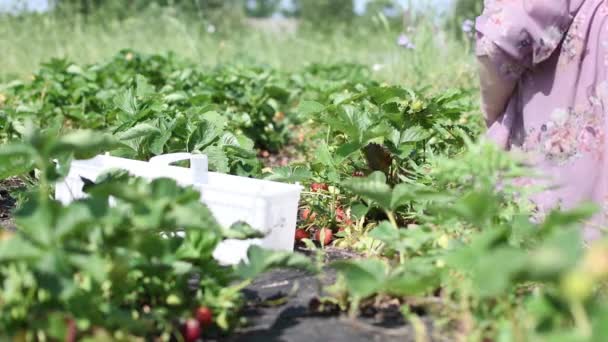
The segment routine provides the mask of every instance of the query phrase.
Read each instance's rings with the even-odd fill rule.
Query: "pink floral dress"
[[[594,202],[604,208],[585,228],[585,240],[596,239],[608,222],[608,164],[606,140],[608,97],[608,0],[486,0],[484,13],[477,20],[477,55],[488,57],[506,80],[517,80],[517,87],[501,117],[489,123],[488,136],[506,149],[524,151],[536,169],[546,176],[542,182],[552,187],[532,198],[542,213],[554,207],[569,209],[585,202]]]

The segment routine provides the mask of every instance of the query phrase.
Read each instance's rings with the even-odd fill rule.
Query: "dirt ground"
[[[14,222],[12,218],[11,212],[14,208],[16,204],[16,200],[11,194],[17,189],[23,187],[23,183],[16,179],[9,179],[0,181],[0,229],[4,228],[7,229],[14,229]]]

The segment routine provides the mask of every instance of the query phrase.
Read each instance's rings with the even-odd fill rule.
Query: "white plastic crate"
[[[248,247],[255,244],[268,249],[279,250],[293,250],[293,246],[301,186],[208,172],[207,156],[185,153],[175,153],[156,157],[147,162],[115,157],[107,155],[100,155],[92,159],[73,161],[68,176],[61,182],[56,185],[55,198],[65,204],[86,196],[82,190],[83,184],[81,177],[94,180],[103,172],[113,169],[123,169],[129,171],[132,175],[142,177],[150,180],[158,178],[170,178],[176,180],[181,186],[193,186],[201,191],[201,201],[206,204],[221,225],[228,227],[237,222],[245,222],[264,233],[265,237],[261,239],[242,240],[227,240],[221,243],[214,252],[214,257],[223,264],[234,264],[245,259]],[[184,160],[190,160],[190,168],[177,167],[169,164]]]

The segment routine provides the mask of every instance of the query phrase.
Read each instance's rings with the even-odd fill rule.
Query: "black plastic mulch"
[[[245,290],[245,294],[250,303],[245,310],[244,315],[250,323],[230,337],[222,339],[222,341],[255,342],[280,341],[289,342],[339,341],[352,342],[375,341],[416,341],[416,336],[413,327],[405,322],[398,310],[381,312],[365,317],[350,319],[346,315],[335,312],[328,314],[320,314],[311,309],[311,305],[322,293],[318,278],[304,272],[291,270],[276,270],[260,277]],[[330,259],[339,259],[352,257],[349,253],[329,248],[326,252]],[[332,269],[325,269],[322,282],[325,285],[332,285],[337,275]],[[431,322],[425,321],[427,333],[431,333],[433,329]],[[446,339],[429,336],[428,341],[442,341]],[[279,301],[280,305],[265,305],[266,302]],[[285,299],[283,304],[281,298]]]

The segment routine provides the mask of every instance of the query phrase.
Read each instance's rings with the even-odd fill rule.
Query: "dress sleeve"
[[[570,0],[486,0],[485,9],[481,16],[477,18],[476,24],[477,36],[476,52],[478,56],[487,56],[497,64],[505,76],[518,78],[525,69],[531,68],[549,58],[558,47],[563,39],[573,19],[570,10]]]

